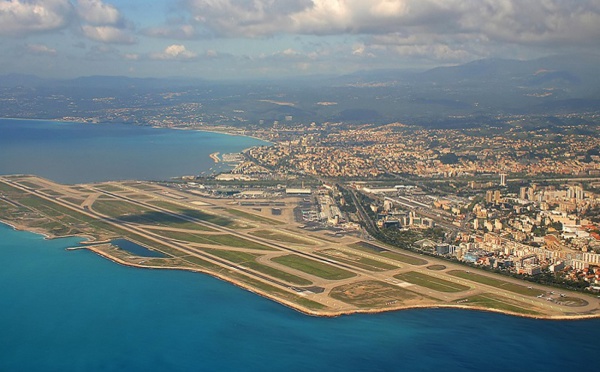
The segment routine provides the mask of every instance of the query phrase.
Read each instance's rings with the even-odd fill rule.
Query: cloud
[[[187,50],[185,46],[180,44],[174,44],[165,48],[164,52],[150,54],[150,59],[159,60],[190,60],[196,58],[197,54]]]
[[[136,42],[136,39],[130,34],[129,30],[125,29],[118,28],[113,26],[101,26],[83,25],[81,28],[83,35],[90,39],[104,43],[125,44],[132,44]]]
[[[30,54],[47,55],[56,55],[57,53],[56,49],[51,48],[43,44],[27,44],[26,48],[27,52],[32,53]]]
[[[126,60],[135,61],[136,61],[140,59],[140,58],[139,54],[135,53],[126,53],[121,56]]]
[[[370,51],[367,51],[367,46],[363,43],[359,43],[361,44],[356,44],[352,46],[352,55],[355,56],[365,57],[374,58],[376,57],[374,53]]]
[[[9,36],[24,36],[29,34],[57,30],[64,28],[70,23],[73,13],[73,7],[69,0],[35,0],[31,1],[17,0],[9,0],[7,1],[0,1],[0,35]]]
[[[288,48],[281,52],[281,55],[291,57],[300,55],[300,52],[297,51],[291,48]]]
[[[384,35],[389,33],[462,35],[466,33],[479,35],[483,39],[527,45],[561,44],[596,45],[600,44],[600,3],[596,0],[380,0],[292,0],[284,2],[273,0],[238,1],[230,0],[187,0],[186,4],[194,19],[203,27],[220,37],[264,37],[281,33],[315,35],[355,34],[360,35]]]
[[[123,24],[123,18],[117,9],[112,5],[103,3],[101,0],[77,0],[77,13],[82,21],[88,24],[97,26],[106,25],[114,25],[112,26]]]
[[[244,1],[228,0],[187,0],[187,6],[196,21],[217,35],[232,36],[248,36],[252,37],[278,33],[286,30],[285,22],[289,22],[290,17],[312,5],[312,0],[290,0],[286,1],[270,0]]]
[[[112,5],[104,3],[102,0],[77,0],[77,13],[82,24],[81,29],[83,35],[92,40],[109,44],[133,44],[138,41],[132,34],[132,26],[128,23],[117,9]]]
[[[203,35],[191,24],[183,24],[181,25],[168,25],[148,28],[143,30],[142,33],[147,36],[160,38],[164,38],[184,40],[188,40],[197,38]]]
[[[0,0],[0,36],[22,37],[35,33],[44,33],[61,30],[74,25],[80,25],[81,34],[89,39],[105,43],[133,44],[138,40],[132,35],[133,28],[113,5],[107,4],[100,0],[78,0],[74,3],[68,0]],[[76,27],[70,30],[77,32],[78,28]]]

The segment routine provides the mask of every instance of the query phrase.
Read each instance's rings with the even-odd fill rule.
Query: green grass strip
[[[456,302],[466,306],[473,306],[506,311],[523,314],[533,315],[540,314],[527,308],[527,304],[522,303],[489,293],[485,293],[477,295],[471,296]]]
[[[273,261],[306,273],[330,280],[339,280],[354,277],[356,274],[333,266],[328,264],[292,254],[273,258],[272,261]]]
[[[467,286],[456,283],[417,272],[412,271],[410,272],[403,273],[393,276],[396,278],[407,282],[438,291],[443,292],[452,293],[464,291],[470,288]]]
[[[518,284],[513,283],[491,277],[461,270],[450,270],[448,274],[464,279],[487,285],[489,285],[500,289],[527,296],[537,296],[545,293],[545,292]]]

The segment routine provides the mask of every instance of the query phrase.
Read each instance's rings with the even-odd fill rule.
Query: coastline
[[[74,237],[78,237],[86,240],[78,243],[82,245],[76,250],[88,250],[107,260],[120,265],[135,268],[161,270],[179,270],[205,274],[231,284],[299,312],[305,315],[309,316],[330,318],[356,314],[376,314],[397,311],[425,309],[452,309],[487,312],[530,319],[554,321],[573,321],[600,318],[600,314],[562,315],[548,316],[533,314],[526,314],[478,306],[472,306],[445,304],[407,305],[402,305],[380,309],[357,309],[337,311],[314,310],[275,296],[265,291],[248,285],[241,281],[230,278],[218,272],[213,272],[202,268],[182,267],[158,266],[144,265],[126,261],[99,249],[105,242],[109,246],[111,242],[90,240],[89,236],[74,235],[64,236],[56,236],[8,222],[0,219],[0,223],[9,226],[16,231],[24,231],[40,235],[47,239],[56,239]]]
[[[272,146],[274,143],[263,138],[246,134],[242,134],[232,131],[231,132],[224,130],[197,128],[166,127],[156,126],[148,126],[151,128],[157,129],[172,130],[189,131],[213,133],[218,134],[232,136],[245,137],[264,142]],[[91,122],[75,120],[53,119],[41,119],[5,117],[0,117],[0,120],[6,119],[7,120],[30,121],[46,122],[67,123],[91,125],[110,125],[116,123],[98,122]],[[219,157],[220,152],[215,152],[208,156],[217,164],[222,162]],[[240,150],[240,153],[244,153],[254,146]],[[130,125],[126,123],[117,123],[121,125]]]
[[[329,318],[357,314],[377,314],[398,311],[425,309],[452,309],[474,311],[488,312],[517,317],[540,320],[557,321],[573,321],[600,318],[600,314],[594,315],[575,315],[545,316],[530,314],[525,314],[496,309],[477,306],[454,305],[444,304],[420,305],[408,305],[393,307],[382,309],[358,309],[343,311],[323,311],[313,310],[288,301],[275,297],[264,291],[251,287],[240,281],[234,280],[221,274],[198,268],[170,267],[142,265],[122,260],[98,249],[96,245],[82,248],[91,251],[102,257],[120,265],[137,268],[150,269],[180,270],[200,273],[205,274],[226,282],[292,309],[309,316]]]
[[[54,122],[57,129],[64,125],[78,127],[90,127],[103,126],[107,128],[111,126],[121,126],[130,128],[135,131],[135,127],[165,131],[162,133],[176,133],[169,130],[187,130],[196,133],[203,132],[229,136],[236,137],[239,139],[213,138],[217,144],[223,141],[235,146],[229,152],[244,154],[251,149],[258,146],[269,146],[273,143],[258,137],[240,133],[234,128],[224,131],[220,128],[216,129],[212,128],[172,128],[160,126],[144,125],[136,125],[120,122],[111,123],[107,122],[93,122],[81,120],[67,120],[60,118],[49,119],[43,118],[0,117],[0,122],[4,125],[10,126],[11,121],[17,128],[21,125],[15,122],[31,123],[31,125],[41,125],[40,129],[46,125],[52,127]],[[190,174],[200,174],[200,170],[196,166],[190,165],[187,170],[183,169],[174,171],[173,173],[167,172],[160,177],[144,174],[139,175],[130,180],[136,180],[140,179],[150,181],[167,181]],[[62,182],[70,185],[109,181],[129,181],[131,176],[124,173],[119,176],[110,178],[102,178],[102,176],[87,178],[75,177],[72,179],[57,179]],[[227,164],[222,162],[219,156],[224,150],[220,146],[216,146],[211,149],[213,153],[207,155],[212,159],[211,162],[218,164],[220,168],[214,170],[204,169],[202,174],[230,172],[234,167],[230,164]],[[19,173],[19,169],[11,169],[4,173],[0,172],[0,175],[13,175]],[[38,173],[43,172],[40,170],[30,170],[26,173]],[[258,140],[261,143],[251,143]],[[207,161],[205,168],[209,167]],[[204,154],[198,154],[201,156],[207,156]],[[244,138],[250,139],[247,142]]]
[[[15,231],[23,232],[27,232],[43,236],[45,240],[50,240],[68,238],[76,238],[85,239],[78,243],[83,246],[93,244],[100,244],[106,241],[97,241],[93,240],[93,237],[86,235],[76,235],[78,234],[57,236],[47,232],[42,229],[37,229],[17,224],[13,222],[9,222],[5,220],[0,219],[0,224],[8,226]]]
[[[162,129],[180,130],[185,131],[196,131],[213,133],[226,135],[231,136],[237,136],[250,138],[261,141],[266,142],[270,144],[274,144],[275,143],[266,139],[251,135],[238,133],[236,132],[220,131],[215,129],[193,128],[189,128],[171,127],[167,128],[158,126],[152,126],[153,128]],[[86,122],[81,122],[84,123]]]
[[[234,131],[218,130],[214,129],[194,128],[168,127],[164,127],[152,125],[147,127],[158,129],[205,132],[233,136],[245,137],[269,143],[270,145],[275,143],[266,139],[251,135],[239,133]],[[91,122],[76,120],[69,120],[57,118],[51,119],[29,118],[4,117],[0,117],[0,120],[6,119],[7,120],[32,121],[66,123],[84,124],[93,125],[109,125],[113,124],[128,125],[133,125],[123,122],[116,123],[102,122]]]

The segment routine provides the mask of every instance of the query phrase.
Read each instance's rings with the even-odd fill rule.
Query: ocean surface
[[[117,265],[86,250],[66,251],[67,247],[76,245],[79,240],[74,238],[50,240],[28,232],[15,231],[0,223],[0,255],[2,262],[0,273],[0,371],[351,371],[453,371],[470,370],[493,371],[564,371],[593,367],[597,361],[597,336],[600,329],[600,320],[572,321],[541,321],[480,312],[456,310],[414,310],[371,315],[355,315],[332,318],[309,317],[212,277],[196,273],[139,269]]]
[[[254,138],[207,132],[174,130],[118,124],[87,124],[63,122],[5,119],[0,119],[0,174],[36,174],[55,181],[68,184],[90,182],[131,179],[142,180],[166,180],[175,177],[229,169],[224,163],[215,164],[209,155],[215,152],[226,153],[239,152],[249,147],[268,144]]]
[[[0,371],[387,371],[516,371],[564,371],[594,367],[597,362],[597,336],[600,331],[600,320],[572,321],[541,321],[473,311],[440,309],[404,311],[372,315],[355,315],[332,318],[309,317],[210,276],[180,271],[150,270],[120,266],[85,250],[68,251],[64,248],[77,245],[80,238],[46,240],[40,235],[18,231],[0,223]],[[185,154],[199,157],[188,163],[200,172],[213,165],[208,158],[208,153],[235,151],[256,144],[256,140],[221,135],[118,126],[107,127],[58,123],[0,120],[0,173],[37,173],[62,183],[124,178],[154,179],[173,175],[193,173],[191,169],[173,174],[154,158],[153,144],[173,149],[173,159],[186,162]],[[86,158],[90,153],[85,143],[96,146],[95,157],[113,156],[120,161],[133,156],[142,171],[107,167],[113,160]],[[57,155],[69,166],[61,165],[46,157]]]

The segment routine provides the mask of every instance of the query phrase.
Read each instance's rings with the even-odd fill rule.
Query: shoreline
[[[204,274],[231,284],[308,316],[321,317],[327,318],[345,316],[356,314],[377,314],[398,311],[425,309],[450,309],[487,312],[530,319],[553,321],[573,321],[595,319],[600,319],[600,314],[565,315],[547,316],[531,314],[525,314],[478,306],[472,306],[445,304],[413,305],[408,305],[379,309],[357,309],[337,311],[322,311],[310,309],[284,299],[279,298],[259,289],[250,286],[243,282],[225,276],[220,273],[200,268],[185,267],[151,266],[128,262],[96,248],[102,244],[110,244],[110,242],[100,241],[91,241],[89,236],[74,235],[64,236],[56,236],[21,226],[1,219],[0,223],[10,227],[15,231],[32,233],[43,236],[46,240],[74,237],[85,239],[76,250],[88,250],[114,263],[124,266],[141,269],[166,270],[175,270],[186,271]]]
[[[275,143],[260,137],[245,134],[241,134],[236,132],[220,131],[215,129],[193,128],[186,128],[174,127],[168,128],[157,126],[152,126],[152,128],[163,129],[179,130],[184,131],[195,131],[206,132],[231,136],[235,136],[251,138],[257,140],[258,140],[271,144]],[[81,122],[84,123],[86,122]]]
[[[224,135],[250,138],[259,141],[263,142],[269,145],[273,145],[275,143],[265,139],[250,135],[233,132],[223,131],[207,128],[182,128],[178,127],[172,128],[168,127],[154,126],[149,125],[144,127],[155,129],[188,131],[214,133]],[[86,125],[110,125],[114,124],[132,126],[136,126],[136,125],[124,123],[91,122],[75,120],[53,119],[27,118],[4,117],[0,117],[0,120],[33,121],[39,122],[62,123],[68,123]],[[116,181],[128,181],[128,179],[111,179],[104,181],[80,182],[73,183],[63,182],[64,183],[72,185]],[[218,156],[221,152],[216,152],[208,155],[217,164],[222,163]],[[185,175],[178,175],[163,179],[161,181],[169,181],[175,178],[180,178]],[[264,145],[255,145],[240,150],[239,153],[244,153],[254,147]],[[220,169],[219,173],[227,172]],[[160,181],[162,179],[156,179],[156,181]],[[149,179],[146,181],[154,181]]]
[[[162,270],[160,269],[188,271],[205,274],[231,284],[292,309],[308,316],[329,318],[359,314],[377,314],[398,311],[425,309],[450,309],[474,311],[486,312],[531,319],[551,321],[573,321],[593,319],[600,319],[600,314],[594,315],[575,315],[545,316],[518,313],[496,309],[477,306],[453,305],[446,304],[418,305],[408,305],[382,309],[360,309],[341,311],[321,311],[309,309],[288,301],[280,299],[265,292],[249,286],[242,282],[224,276],[219,273],[214,273],[204,269],[196,268],[152,266],[147,266],[125,261],[97,249],[96,246],[87,246],[81,248],[91,251],[100,256],[113,262],[121,265],[136,268]]]
[[[99,245],[110,237],[118,237],[122,233],[113,233],[109,235],[96,232],[88,233],[84,231],[58,230],[58,235],[54,234],[53,230],[40,227],[36,224],[28,225],[25,220],[6,214],[0,221],[18,231],[26,231],[40,235],[47,239],[53,239],[67,237],[82,238],[77,244],[88,248],[94,252],[112,261],[123,265],[141,268],[180,270],[204,273],[237,286],[307,315],[315,316],[328,317],[362,313],[378,313],[392,311],[423,308],[453,308],[484,311],[529,318],[555,320],[571,320],[593,318],[600,318],[600,313],[596,307],[590,308],[588,304],[551,311],[538,306],[521,306],[513,307],[484,302],[482,304],[474,303],[464,304],[465,301],[448,301],[427,297],[413,301],[405,301],[400,297],[399,303],[371,303],[365,306],[341,299],[339,303],[334,302],[333,308],[327,301],[328,296],[310,295],[301,295],[297,289],[279,283],[280,287],[271,285],[265,286],[260,284],[271,284],[267,278],[250,275],[238,275],[233,272],[226,270],[222,272],[211,266],[178,260],[162,260],[149,262],[144,261],[144,257],[124,250],[112,250],[109,245]],[[25,190],[31,187],[21,185],[17,188]],[[414,290],[418,294],[424,294],[419,290]],[[229,266],[219,266],[221,270]],[[10,181],[2,181],[9,185]]]
[[[151,125],[147,127],[158,129],[192,131],[206,132],[233,136],[246,137],[272,144],[275,143],[266,139],[255,136],[222,130],[198,128],[165,127]],[[0,120],[4,119],[8,120],[31,121],[66,123],[68,123],[98,125],[107,125],[116,124],[137,126],[135,125],[122,122],[117,123],[101,122],[90,122],[77,120],[55,119],[26,118],[7,117],[0,117]],[[246,149],[242,151],[248,150]]]
[[[100,244],[105,243],[111,241],[97,241],[93,240],[93,237],[86,235],[78,235],[76,234],[59,236],[51,234],[40,229],[36,229],[6,221],[0,219],[0,223],[9,227],[18,232],[28,232],[34,234],[43,236],[44,240],[51,240],[67,238],[76,238],[85,239],[78,243],[83,247],[86,247],[90,245],[96,244]]]

